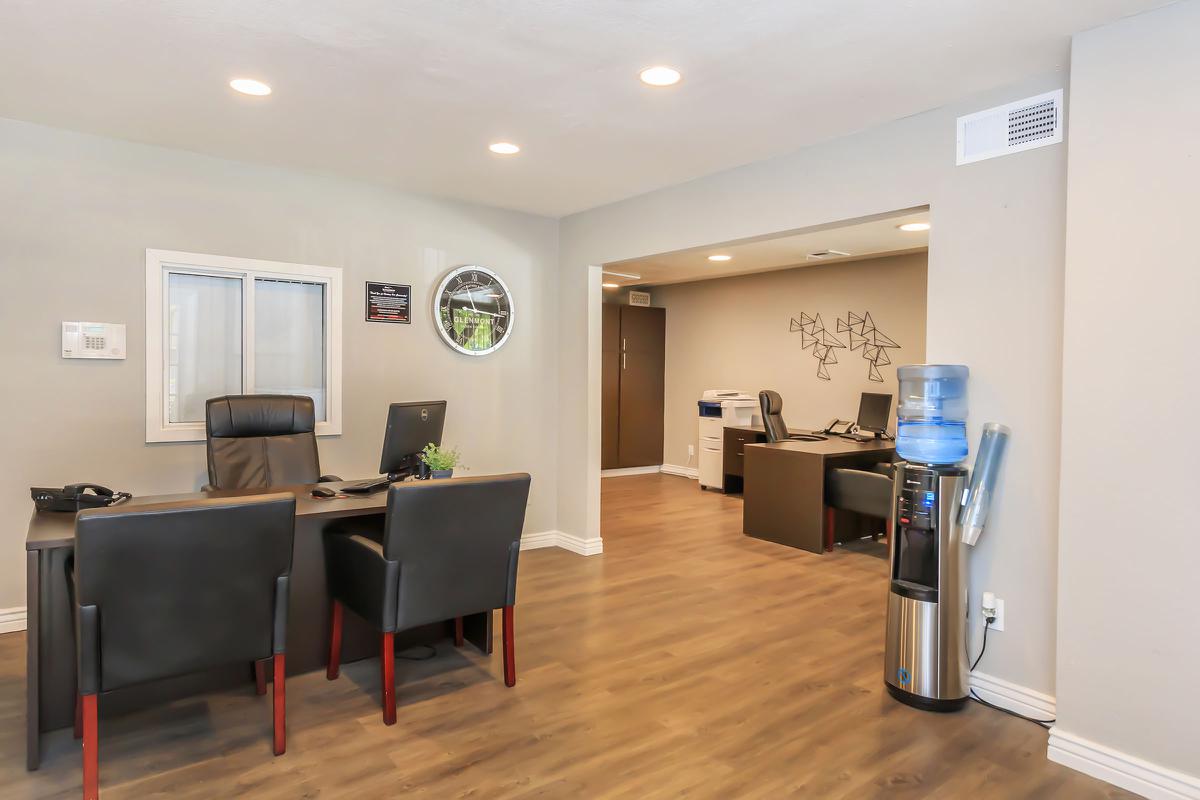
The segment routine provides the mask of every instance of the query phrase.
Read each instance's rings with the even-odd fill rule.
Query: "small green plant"
[[[433,443],[428,443],[423,449],[420,456],[422,460],[429,469],[438,471],[453,469],[459,459],[459,452],[455,449],[443,449]]]

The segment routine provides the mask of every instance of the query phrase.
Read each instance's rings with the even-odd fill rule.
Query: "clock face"
[[[511,293],[501,278],[489,269],[476,265],[469,265],[453,269],[442,281],[435,295],[435,321],[442,338],[454,349],[469,355],[485,355],[498,349],[509,338],[513,323],[513,305]]]

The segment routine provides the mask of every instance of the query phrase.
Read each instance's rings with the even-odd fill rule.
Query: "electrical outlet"
[[[985,621],[988,616],[994,616],[994,620],[990,626],[992,631],[1002,632],[1004,629],[1004,599],[995,596],[992,592],[984,592],[981,601],[981,607],[982,615]]]
[[[690,444],[688,446],[688,454],[689,458],[694,457],[695,453],[695,446]]]

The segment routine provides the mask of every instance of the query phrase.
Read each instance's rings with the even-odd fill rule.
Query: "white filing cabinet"
[[[698,467],[700,487],[723,489],[723,431],[726,426],[750,426],[760,422],[758,398],[738,390],[706,390],[698,404]]]

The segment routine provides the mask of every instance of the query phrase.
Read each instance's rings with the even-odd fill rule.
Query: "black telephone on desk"
[[[829,422],[825,428],[820,432],[826,434],[840,436],[851,432],[855,423],[851,421],[846,421],[835,418]]]
[[[73,512],[89,508],[104,507],[129,499],[132,495],[126,492],[116,492],[106,487],[96,484],[80,483],[64,486],[62,489],[31,487],[31,495],[37,511],[50,511]]]

